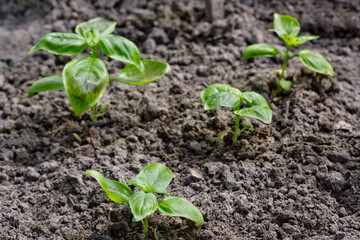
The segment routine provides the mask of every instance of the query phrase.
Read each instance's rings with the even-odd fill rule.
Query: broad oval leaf
[[[274,30],[280,38],[284,39],[283,36],[283,35],[292,36],[296,36],[299,34],[300,30],[300,23],[294,18],[290,16],[286,15],[281,15],[276,13],[274,14],[274,18],[273,22],[274,26],[273,32]]]
[[[167,167],[166,166],[159,163],[154,163],[144,168],[136,177],[126,181],[138,187],[146,192],[161,193],[169,195],[168,191],[166,189],[167,187],[170,183],[173,177],[173,174],[171,170]]]
[[[201,92],[201,98],[204,102],[205,103],[204,108],[205,110],[209,110],[213,109],[217,107],[236,107],[240,105],[241,103],[241,94],[240,90],[237,89],[225,84],[212,84]]]
[[[264,97],[260,94],[255,92],[242,92],[242,97],[248,105],[249,107],[256,106],[269,107],[268,103],[267,102]]]
[[[132,64],[128,64],[120,73],[116,78],[111,79],[111,81],[116,81],[132,85],[143,85],[154,81],[165,75],[167,73],[171,71],[171,70],[170,66],[166,63],[152,60],[142,60],[142,64],[144,67],[144,73],[139,70],[136,66]]]
[[[69,56],[78,54],[82,52],[86,48],[86,44],[85,40],[81,37],[73,33],[49,33],[44,36],[38,43],[29,50],[28,55],[40,49],[45,50],[51,53],[58,55],[62,55]]]
[[[104,92],[108,82],[108,73],[105,65],[100,59],[93,57],[88,57],[84,58],[78,58],[73,60],[66,64],[63,70],[63,80],[66,92],[74,112],[78,116],[91,107],[97,103],[102,96]]]
[[[112,21],[110,21],[99,17],[93,19],[86,22],[84,22],[76,26],[75,32],[80,36],[87,40],[88,38],[92,38],[96,37],[93,35],[97,34],[99,39],[100,39],[107,36],[113,32],[117,23]]]
[[[134,221],[139,221],[150,215],[154,212],[155,212],[158,206],[158,203],[156,198],[154,194],[150,193],[146,193],[141,191],[137,192],[130,197],[129,199],[129,203],[131,211],[133,215]]]
[[[262,43],[258,44],[255,44],[248,46],[245,50],[243,54],[243,58],[245,61],[249,59],[249,58],[260,57],[270,57],[275,56],[280,53],[279,52],[275,47],[267,44]]]
[[[268,124],[271,122],[272,118],[272,111],[269,107],[257,106],[253,106],[251,107],[234,111],[235,114],[237,115],[254,118],[259,120],[267,124]]]
[[[131,41],[130,40],[120,36],[113,35],[109,35],[109,36],[103,38],[99,43],[100,48],[104,53],[104,54],[113,59],[119,61],[129,63],[134,65],[142,72],[144,72],[144,67],[141,63],[141,59],[140,52],[136,44]]]
[[[38,80],[32,84],[29,90],[28,95],[30,97],[34,96],[36,93],[40,92],[49,91],[60,90],[64,90],[64,88],[63,81],[61,76],[47,76],[49,77],[45,77]]]
[[[300,59],[304,66],[315,72],[322,74],[333,75],[333,69],[329,62],[328,62],[324,56],[319,53],[311,51],[311,50],[304,49],[297,54],[299,55]]]
[[[126,185],[122,183],[104,178],[102,174],[94,170],[90,170],[85,173],[85,174],[90,176],[94,178],[100,185],[110,200],[121,204],[122,203],[128,203],[129,201],[129,197],[133,195],[133,193],[131,189]]]
[[[201,227],[203,224],[204,220],[202,215],[198,208],[191,203],[186,199],[179,197],[173,197],[169,196],[162,199],[158,201],[158,208],[162,213],[166,215],[171,216],[183,217],[191,220],[198,224]]]

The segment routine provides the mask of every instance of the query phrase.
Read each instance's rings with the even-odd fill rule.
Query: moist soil
[[[149,218],[150,232],[147,239],[360,239],[360,127],[359,123],[360,103],[359,71],[360,67],[360,6],[357,1],[345,0],[323,1],[307,1],[225,0],[224,18],[208,23],[203,0],[170,0],[166,1],[124,0],[97,1],[13,0],[0,3],[0,113],[1,117],[0,138],[0,239],[94,239],[98,240],[121,239],[144,239],[141,223],[133,223],[129,206],[112,203],[94,180],[84,174],[89,168],[101,172],[105,177],[123,182],[133,177],[146,166],[156,162],[164,164],[174,172],[174,178],[168,189],[171,195],[185,197],[201,210],[205,221],[202,229],[186,219],[168,217],[157,212]],[[137,43],[144,59],[150,58],[170,63],[172,71],[156,82],[142,86],[131,86],[119,83],[110,83],[101,101],[111,107],[110,112],[96,122],[91,122],[88,112],[78,117],[74,115],[64,92],[43,92],[29,99],[27,92],[32,83],[42,77],[61,74],[63,66],[72,58],[52,55],[42,50],[27,56],[27,50],[48,32],[73,32],[75,25],[95,17],[103,17],[118,22],[115,32]],[[294,82],[293,89],[279,94],[275,93],[274,81],[276,76],[273,70],[281,67],[281,58],[260,58],[244,62],[241,53],[250,44],[265,42],[284,50],[282,42],[268,29],[272,27],[272,16],[275,12],[296,17],[302,25],[302,34],[321,35],[320,39],[295,48],[293,52],[305,48],[321,52],[334,67],[334,77],[319,75],[306,70],[296,58],[290,60],[286,78]],[[217,134],[234,126],[235,118],[230,109],[203,110],[199,92],[212,83],[226,83],[243,91],[252,90],[261,93],[268,101],[273,111],[273,122],[268,126],[252,119],[255,130],[242,132],[237,143],[232,146],[230,134],[216,143]],[[102,55],[112,77],[125,66]]]

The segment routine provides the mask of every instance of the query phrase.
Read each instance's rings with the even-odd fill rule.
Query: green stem
[[[142,222],[143,223],[144,231],[144,235],[147,236],[148,228],[148,217],[150,216],[146,216]]]
[[[97,46],[93,47],[91,47],[92,51],[89,53],[91,53],[90,57],[96,57],[98,55],[99,51],[97,51]]]
[[[290,47],[291,46],[287,45],[285,56],[283,58],[283,62],[282,71],[279,77],[279,82],[283,77],[287,66],[287,62],[290,57],[289,53]]]
[[[235,129],[233,137],[233,144],[235,144],[237,140],[237,137],[239,133],[239,126],[240,120],[240,116],[236,115],[235,125]]]

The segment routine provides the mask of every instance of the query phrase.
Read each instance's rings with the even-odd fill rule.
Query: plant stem
[[[90,57],[96,57],[98,55],[99,51],[97,51],[97,46],[93,47],[91,47],[92,51],[89,53],[91,53]]]
[[[144,230],[144,234],[146,237],[148,230],[148,217],[150,216],[146,216],[142,222],[143,224]]]
[[[235,125],[235,129],[233,137],[233,144],[235,144],[237,140],[237,137],[239,133],[239,128],[240,116],[236,115]]]
[[[283,62],[282,71],[279,77],[279,82],[283,77],[287,66],[287,62],[290,56],[289,55],[290,46],[288,45],[287,44],[286,52],[283,58]]]

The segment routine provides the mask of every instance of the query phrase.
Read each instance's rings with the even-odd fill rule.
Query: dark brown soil
[[[360,233],[360,75],[360,9],[358,1],[346,0],[277,1],[257,0],[225,0],[225,18],[211,23],[206,22],[204,2],[199,0],[91,0],[64,1],[48,0],[9,0],[0,3],[0,135],[0,239],[97,239],[143,239],[141,223],[133,223],[129,207],[111,202],[92,178],[83,175],[87,169],[93,169],[101,172],[108,178],[124,181],[134,176],[144,167],[151,163],[158,162],[165,164],[174,172],[174,179],[169,188],[170,194],[187,198],[200,209],[206,221],[201,229],[183,219],[166,217],[157,212],[150,219],[150,239],[155,239],[154,231],[159,239],[359,239]],[[61,73],[63,65],[72,58],[55,56],[42,51],[26,56],[27,50],[47,32],[72,32],[77,24],[98,16],[119,22],[114,32],[130,39],[139,45],[144,58],[166,61],[172,66],[172,72],[154,83],[138,87],[115,83],[110,84],[101,101],[111,106],[111,111],[96,123],[90,122],[88,113],[75,118],[64,92],[45,92],[28,99],[27,92],[33,82],[42,77]],[[299,19],[302,25],[302,33],[320,35],[321,39],[307,43],[303,47],[321,52],[334,65],[335,77],[320,76],[305,70],[298,59],[292,59],[286,77],[294,81],[294,89],[274,97],[272,83],[275,78],[273,71],[281,65],[280,59],[261,58],[246,62],[242,61],[241,54],[247,45],[262,42],[273,44],[283,49],[283,45],[275,35],[267,30],[272,27],[272,16],[274,12],[291,15]],[[244,90],[255,90],[266,96],[274,112],[273,121],[269,126],[252,120],[256,128],[254,132],[245,131],[233,147],[226,138],[218,143],[214,142],[218,133],[233,126],[234,117],[228,108],[205,112],[200,104],[200,91],[212,83],[226,83]],[[124,66],[102,56],[113,77]],[[75,137],[75,133],[81,138],[81,143]]]

